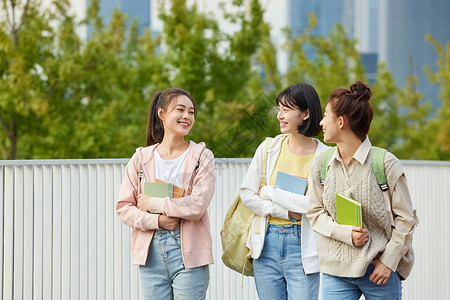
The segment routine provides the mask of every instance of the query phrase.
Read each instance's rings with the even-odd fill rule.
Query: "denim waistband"
[[[287,225],[283,225],[267,224],[269,225],[267,231],[268,232],[283,234],[285,234],[298,233],[301,229],[301,225],[293,225],[295,224]]]
[[[158,239],[160,240],[170,236],[172,236],[174,239],[175,237],[180,235],[180,224],[178,224],[178,225],[173,231],[167,230],[156,230],[154,234],[153,239]]]

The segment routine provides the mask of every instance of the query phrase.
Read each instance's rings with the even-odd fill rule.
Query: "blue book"
[[[275,185],[284,190],[294,193],[302,195],[305,195],[307,184],[307,179],[303,177],[288,173],[280,171],[278,171],[276,180]]]

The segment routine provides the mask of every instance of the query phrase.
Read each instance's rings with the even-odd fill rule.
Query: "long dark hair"
[[[158,108],[160,108],[166,112],[169,106],[175,98],[181,95],[187,96],[192,102],[194,107],[194,116],[196,116],[197,110],[196,102],[192,96],[186,91],[182,89],[178,88],[170,88],[163,91],[157,92],[152,99],[149,111],[147,126],[146,131],[146,147],[157,143],[161,143],[163,139],[164,135],[164,127],[162,121],[158,115]]]
[[[339,88],[333,91],[328,102],[330,105],[333,112],[337,117],[342,116],[346,118],[352,131],[363,141],[368,133],[373,116],[373,110],[369,102],[372,95],[370,87],[360,81],[357,81],[350,86],[350,90],[342,88]]]

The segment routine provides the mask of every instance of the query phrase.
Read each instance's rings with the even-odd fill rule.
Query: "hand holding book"
[[[354,246],[357,247],[362,246],[366,244],[369,238],[369,233],[367,229],[360,227],[353,227],[352,230],[352,241]]]
[[[137,201],[137,206],[140,210],[145,211],[149,211],[149,205],[150,197],[165,198],[165,197],[174,198],[181,198],[184,194],[184,189],[168,183],[156,179],[155,182],[144,182],[144,193],[138,196]]]
[[[140,211],[148,212],[149,210],[149,204],[150,196],[149,196],[145,194],[139,194],[137,198],[136,205]]]
[[[355,247],[362,246],[368,242],[369,236],[368,230],[362,227],[362,208],[361,203],[353,199],[339,193],[336,196],[336,220],[338,224],[345,225],[349,225],[353,226],[352,231],[352,242]]]

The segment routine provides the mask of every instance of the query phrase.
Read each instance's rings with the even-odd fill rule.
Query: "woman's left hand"
[[[375,259],[372,263],[375,267],[373,273],[370,275],[369,280],[379,285],[385,285],[389,278],[391,273],[391,269],[382,263],[379,259]]]
[[[137,198],[137,206],[141,211],[148,212],[149,210],[149,204],[150,196],[146,195],[147,194],[139,194]]]

